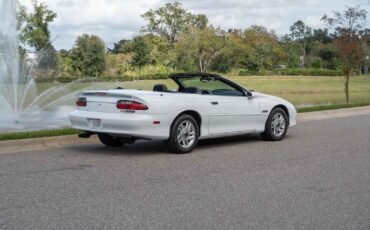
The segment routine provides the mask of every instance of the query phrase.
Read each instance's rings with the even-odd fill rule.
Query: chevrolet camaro
[[[152,91],[125,89],[120,88],[109,90],[87,91],[78,93],[76,104],[76,110],[71,113],[69,117],[71,123],[74,128],[85,131],[78,136],[86,138],[96,133],[100,141],[107,146],[121,146],[127,143],[132,143],[139,139],[150,140],[164,140],[172,152],[179,153],[188,153],[192,151],[200,139],[215,138],[237,135],[252,134],[261,134],[262,138],[269,141],[279,141],[284,138],[289,127],[296,125],[296,109],[292,104],[281,98],[252,91],[224,77],[215,74],[193,73],[172,74],[169,78],[176,83],[177,89],[170,90],[165,84],[156,84]]]

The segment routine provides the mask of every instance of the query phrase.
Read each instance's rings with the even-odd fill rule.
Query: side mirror
[[[248,91],[246,93],[247,97],[252,97],[252,92]]]

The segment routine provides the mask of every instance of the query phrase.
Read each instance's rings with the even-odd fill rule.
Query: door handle
[[[210,103],[213,105],[218,105],[218,102],[216,101]]]

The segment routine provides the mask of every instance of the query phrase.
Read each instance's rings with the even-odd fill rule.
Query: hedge
[[[41,77],[35,78],[36,83],[55,82],[64,83],[68,83],[76,81],[81,82],[100,82],[119,81],[123,81],[144,80],[152,80],[163,79],[167,79],[170,74],[168,73],[159,73],[155,74],[149,74],[138,76],[130,76],[126,75],[116,76],[109,77],[111,76],[93,77],[75,77],[71,76],[51,77]]]
[[[304,68],[294,68],[290,69],[282,69],[274,70],[274,74],[275,73],[279,75],[292,75],[315,76],[339,76],[343,75],[343,72],[339,70],[322,69]]]
[[[285,69],[277,69],[270,71],[264,70],[256,71],[252,71],[244,70],[239,72],[239,76],[243,76],[260,75],[264,76],[273,75],[280,75],[301,76],[342,76],[343,72],[339,70],[322,69],[308,68],[289,68]]]

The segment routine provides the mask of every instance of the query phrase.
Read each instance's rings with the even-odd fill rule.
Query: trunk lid
[[[78,109],[80,110],[97,112],[114,113],[119,113],[124,112],[116,107],[118,101],[122,100],[139,102],[148,106],[148,110],[135,110],[135,113],[148,113],[150,110],[150,103],[142,98],[144,96],[153,96],[158,98],[159,94],[155,92],[138,90],[100,90],[98,91],[87,91],[81,92],[76,96],[79,98],[86,98],[86,102],[87,102],[86,106],[79,106]]]

